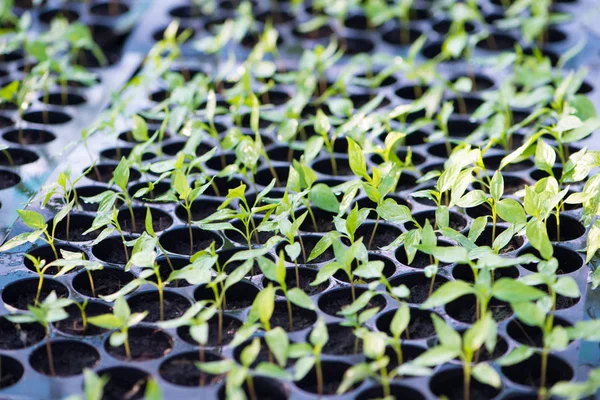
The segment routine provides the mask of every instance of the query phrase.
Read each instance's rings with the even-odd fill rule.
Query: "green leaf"
[[[568,132],[563,135],[563,142],[567,143],[571,143],[579,141],[588,136],[594,131],[600,128],[600,118],[596,117],[588,119],[579,127]]]
[[[578,286],[576,281],[572,277],[564,276],[559,278],[553,287],[557,294],[567,297],[572,298],[579,298],[581,294]]]
[[[320,268],[314,281],[309,285],[316,286],[328,280],[339,270],[344,268],[344,266],[337,262],[332,262],[327,264]]]
[[[299,359],[296,363],[294,369],[294,373],[293,377],[294,381],[298,381],[305,377],[308,374],[315,364],[315,358],[312,356],[306,356]]]
[[[352,389],[353,386],[358,383],[367,380],[371,373],[371,369],[368,364],[362,363],[360,364],[354,365],[347,370],[344,374],[343,379],[338,388],[336,392],[338,395],[342,395],[344,393]]]
[[[496,363],[501,366],[509,366],[517,364],[528,359],[535,353],[535,349],[523,345],[518,347],[513,350],[508,354],[496,360]]]
[[[260,339],[257,337],[255,337],[250,344],[244,347],[241,353],[240,357],[240,361],[243,366],[248,367],[256,360],[260,351]]]
[[[508,198],[503,199],[496,204],[496,210],[499,217],[505,221],[514,224],[522,224],[526,223],[527,218],[524,210],[520,203],[514,199]]]
[[[492,295],[497,299],[508,302],[524,302],[537,300],[547,295],[544,291],[527,285],[519,281],[509,278],[500,278],[494,282],[492,289]]]
[[[148,128],[146,122],[143,118],[136,114],[132,115],[133,122],[132,133],[134,139],[138,142],[145,142],[149,140],[148,132]]]
[[[445,283],[436,290],[432,294],[422,305],[421,308],[431,308],[441,306],[446,304],[464,295],[474,293],[474,290],[472,286],[466,282],[457,280],[458,281],[450,281]]]
[[[363,347],[363,352],[365,355],[367,357],[374,360],[379,360],[385,353],[387,336],[381,332],[373,332],[367,331],[362,339]]]
[[[173,186],[178,195],[180,199],[185,200],[189,195],[191,191],[189,184],[185,175],[181,170],[175,170],[173,177]]]
[[[418,246],[418,249],[424,253],[433,255],[433,257],[442,262],[447,263],[461,263],[465,264],[469,262],[468,252],[465,248],[458,246],[451,247],[425,246]]]
[[[567,328],[567,331],[571,340],[580,339],[588,341],[596,342],[600,341],[600,320],[596,319],[590,320],[579,321],[572,327]]]
[[[490,193],[493,199],[499,202],[504,192],[504,180],[501,173],[498,169],[494,174],[491,180],[490,185]]]
[[[113,173],[113,181],[123,192],[127,191],[127,185],[129,181],[130,175],[130,171],[128,163],[125,157],[122,157],[121,160],[115,169]]]
[[[283,367],[287,364],[289,343],[289,339],[286,332],[280,327],[276,327],[271,330],[265,333],[265,340],[270,350],[273,354],[279,365]]]
[[[477,206],[485,202],[486,201],[486,197],[485,193],[481,190],[477,189],[478,190],[473,190],[468,192],[457,201],[457,206],[465,208],[469,208]]]
[[[472,372],[473,377],[478,381],[486,385],[488,385],[498,389],[502,387],[501,379],[498,373],[490,364],[486,363],[479,363],[473,367]]]
[[[450,348],[457,348],[460,352],[462,345],[462,340],[460,334],[457,332],[439,316],[431,312],[431,318],[433,322],[437,337],[441,345]]]
[[[309,340],[311,344],[315,347],[319,347],[321,348],[328,342],[329,338],[327,327],[325,322],[322,317],[317,320],[314,327],[309,336]]]
[[[470,229],[469,228],[468,238],[470,241],[475,242],[479,237],[485,229],[487,225],[488,218],[489,217],[484,215],[484,216],[477,217],[473,222]]]
[[[313,186],[310,192],[310,199],[313,204],[319,208],[326,211],[330,212],[335,213],[339,212],[339,202],[330,187],[322,183],[318,183]]]
[[[552,169],[554,166],[556,159],[556,154],[553,148],[547,144],[544,140],[540,138],[537,143],[535,158],[535,165],[540,169],[547,172],[552,174]]]
[[[354,174],[367,180],[371,179],[370,178],[367,173],[366,168],[366,161],[364,156],[363,151],[357,143],[349,137],[347,137],[348,145],[349,162],[351,170]]]
[[[255,316],[264,324],[268,324],[272,316],[274,309],[275,290],[272,284],[270,284],[258,293],[253,303],[252,308],[250,314]]]
[[[463,335],[464,347],[466,350],[467,348],[469,352],[473,353],[480,349],[483,345],[487,337],[489,337],[489,331],[491,330],[495,323],[491,317],[490,313],[488,312],[481,318],[474,323]]]
[[[553,327],[551,333],[544,338],[544,342],[546,346],[550,349],[554,351],[562,351],[566,349],[569,343],[569,337],[567,331],[564,327],[558,325]]]
[[[519,320],[528,325],[537,327],[542,328],[545,322],[545,318],[546,314],[537,304],[529,302],[512,302],[511,305],[515,313]]]
[[[457,58],[460,57],[467,44],[468,36],[464,30],[455,32],[447,36],[442,46],[442,52],[448,55],[453,58]]]
[[[118,347],[124,344],[127,339],[127,332],[115,331],[110,335],[109,340],[109,344],[113,347]]]
[[[410,309],[406,303],[401,303],[399,307],[394,314],[394,316],[390,324],[390,330],[395,338],[400,338],[401,334],[406,330],[410,321]]]
[[[548,236],[546,225],[541,221],[533,217],[527,224],[526,229],[526,235],[529,240],[531,245],[538,251],[543,258],[547,260],[551,258],[553,254],[553,248]]]
[[[322,254],[331,246],[333,242],[332,235],[327,235],[323,236],[317,243],[311,252],[308,258],[307,262],[309,262],[320,256]]]
[[[114,315],[122,321],[126,321],[130,318],[131,314],[131,312],[128,304],[126,300],[123,296],[116,298],[115,303],[113,309],[114,311]]]
[[[378,205],[376,210],[378,214],[385,220],[392,223],[401,224],[413,220],[410,209],[407,206],[398,204],[395,200],[391,199],[386,199],[379,205]]]
[[[119,328],[123,325],[123,321],[116,316],[112,314],[102,314],[104,315],[94,316],[88,317],[88,322],[93,325],[106,329],[110,329],[110,330]]]
[[[37,212],[28,210],[16,210],[20,217],[27,226],[33,229],[38,229],[43,230],[46,226],[45,220],[43,215]]]
[[[440,365],[450,361],[454,359],[460,355],[460,349],[455,347],[450,347],[441,345],[425,351],[411,362],[418,366],[431,367]]]
[[[296,287],[289,290],[287,294],[288,300],[297,306],[306,309],[312,310],[316,310],[316,306],[310,297],[301,289]]]
[[[163,400],[163,395],[161,387],[155,379],[149,378],[146,384],[146,388],[144,394],[144,400]]]

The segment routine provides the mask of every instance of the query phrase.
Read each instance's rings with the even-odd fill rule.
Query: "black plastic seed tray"
[[[7,103],[0,111],[0,146],[8,146],[8,152],[13,162],[4,154],[0,158],[0,238],[4,238],[8,230],[17,217],[16,210],[25,206],[31,197],[36,194],[51,172],[64,156],[75,149],[75,144],[81,140],[81,131],[88,126],[109,103],[111,93],[121,88],[140,63],[141,57],[135,50],[138,46],[127,40],[130,35],[132,24],[147,5],[145,1],[131,7],[122,2],[117,15],[106,14],[108,3],[99,1],[92,3],[89,8],[81,4],[47,1],[43,7],[30,10],[17,9],[18,12],[30,12],[32,21],[32,34],[43,32],[54,17],[61,14],[70,21],[79,21],[89,26],[96,41],[104,51],[109,65],[102,66],[88,53],[79,62],[98,76],[98,82],[90,88],[74,82],[68,85],[67,105],[64,103],[60,88],[52,87],[49,91],[49,104],[44,103],[44,94],[40,92],[21,121],[13,106]],[[15,80],[20,79],[33,67],[32,60],[24,59],[22,51],[16,51],[5,56],[0,63],[0,86],[4,86]],[[19,131],[22,127],[23,139],[19,140]],[[26,5],[26,1],[15,4]]]

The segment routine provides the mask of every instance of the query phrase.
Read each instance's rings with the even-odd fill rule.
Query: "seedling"
[[[28,313],[15,315],[7,315],[6,318],[13,323],[28,323],[37,322],[45,328],[46,334],[46,349],[48,361],[48,368],[51,376],[55,376],[56,374],[52,349],[51,345],[50,328],[52,323],[66,319],[69,315],[64,309],[74,302],[66,298],[59,298],[53,290],[39,305],[34,306],[28,305]]]
[[[111,201],[108,204],[102,203],[90,228],[84,232],[84,235],[90,232],[103,228],[101,232],[91,245],[95,245],[115,231],[117,231],[120,237],[122,244],[126,261],[129,261],[130,257],[129,250],[128,251],[129,242],[125,239],[125,235],[118,219],[118,213],[116,206],[110,205]]]
[[[199,361],[201,364],[206,362],[205,359],[205,347],[208,342],[209,336],[209,321],[217,312],[216,306],[206,307],[207,302],[201,301],[196,303],[191,307],[180,317],[172,320],[159,322],[158,325],[164,329],[172,329],[185,326],[189,327],[190,336],[199,344]],[[206,378],[204,374],[202,374],[200,380],[199,385],[204,387]]]
[[[70,205],[61,209],[52,219],[52,229],[48,231],[48,226],[43,215],[35,211],[27,210],[17,210],[17,212],[26,226],[34,230],[30,232],[24,232],[12,238],[3,244],[0,248],[0,252],[7,251],[26,243],[33,243],[39,239],[48,244],[51,248],[56,259],[59,258],[58,252],[54,243],[55,239],[55,229],[59,222],[63,220],[70,211]]]
[[[259,398],[256,392],[253,379],[253,372],[251,367],[257,358],[260,351],[260,338],[254,338],[251,343],[242,350],[240,358],[241,365],[230,359],[212,362],[196,363],[196,366],[204,372],[216,375],[221,374],[227,374],[227,378],[225,386],[225,390],[228,397],[236,397],[245,398],[243,384],[245,383],[250,400],[258,400]],[[286,378],[288,373],[274,365],[265,363],[260,363],[256,369],[257,372],[267,375],[275,376],[279,378]],[[234,375],[239,379],[232,379]]]
[[[110,378],[106,375],[100,376],[90,369],[86,368],[83,371],[84,380],[83,395],[75,395],[67,397],[66,400],[101,400],[104,393],[104,389]]]
[[[256,195],[253,205],[249,204],[246,198],[246,184],[241,184],[236,188],[229,190],[225,200],[219,207],[217,212],[201,221],[197,223],[201,228],[209,230],[214,229],[233,230],[239,233],[246,241],[249,250],[253,248],[253,238],[257,245],[263,245],[260,241],[259,232],[264,231],[274,231],[274,225],[269,219],[278,204],[272,204],[260,205],[263,199],[275,185],[275,179],[268,186]],[[230,221],[233,220],[239,220],[244,227],[240,230],[228,222],[218,222],[221,221]],[[265,213],[261,222],[257,225],[255,221],[255,215]],[[237,205],[237,210],[233,208]]]
[[[294,288],[288,289],[286,281],[286,268],[284,262],[284,256],[283,251],[280,251],[277,263],[272,262],[266,258],[259,259],[261,270],[266,277],[280,286],[275,288],[281,291],[286,299],[288,313],[289,327],[290,332],[294,331],[292,309],[292,304],[302,308],[315,311],[316,307],[311,298],[298,286]]]
[[[269,349],[269,363],[273,363],[274,357],[279,367],[286,368],[289,356],[289,350],[290,342],[287,334],[282,327],[278,327],[272,328],[270,322],[274,312],[276,289],[270,282],[265,289],[258,293],[253,303],[246,323],[243,328],[239,330],[231,344],[238,345],[242,343],[254,334],[261,327],[265,332],[264,339]]]
[[[487,352],[492,353],[496,344],[496,326],[490,313],[486,313],[483,318],[478,321],[462,335],[457,332],[440,317],[432,312],[431,316],[440,344],[428,350],[414,360],[401,367],[404,372],[410,372],[413,366],[417,366],[416,371],[421,372],[425,368],[439,365],[457,358],[461,360],[463,368],[463,400],[470,400],[471,377],[485,384],[497,388],[501,388],[501,378],[488,362],[477,362],[477,355],[484,344]]]
[[[130,328],[142,322],[149,312],[145,311],[140,313],[131,313],[129,306],[124,297],[120,296],[115,301],[112,314],[105,314],[88,318],[89,323],[104,329],[117,330],[109,336],[109,342],[112,347],[124,346],[126,357],[131,360],[131,353],[128,334]]]
[[[290,353],[297,359],[296,366],[293,377],[295,381],[301,380],[314,367],[316,376],[317,386],[317,393],[319,396],[323,395],[324,382],[321,356],[323,347],[328,343],[329,336],[326,324],[321,317],[315,324],[309,336],[309,343],[295,343],[290,345]]]

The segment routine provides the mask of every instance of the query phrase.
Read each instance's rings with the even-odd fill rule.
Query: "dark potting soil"
[[[448,311],[451,317],[459,321],[472,324],[477,320],[476,305],[473,301],[466,304],[463,303],[458,310]],[[503,321],[509,318],[514,314],[509,304],[505,303],[499,304],[490,304],[489,308],[492,313],[493,319],[497,322]]]
[[[199,351],[179,355],[170,358],[161,364],[159,371],[160,375],[168,382],[178,385],[191,387],[215,385],[225,379],[225,375],[215,375],[204,373],[197,367],[195,363],[201,360]],[[219,358],[210,353],[205,352],[203,361],[207,362],[219,360]]]
[[[425,302],[429,298],[431,285],[428,281],[427,283],[423,283],[410,286],[410,294],[406,301],[410,303],[417,304],[421,304]],[[433,289],[431,293],[435,292],[439,287],[443,285],[446,281],[441,282],[435,281],[433,285]]]
[[[340,380],[326,380],[323,384],[323,395],[335,395],[342,381]],[[318,387],[316,382],[307,383],[297,384],[300,388],[308,392],[316,394],[318,393]]]
[[[432,264],[430,256],[427,254],[417,251],[413,260],[408,266],[415,268],[424,269],[428,266]],[[407,260],[404,252],[404,248],[401,248],[397,251],[403,251],[403,259],[398,260],[403,263]],[[438,264],[438,267],[442,268],[448,265],[448,264],[440,261]]]
[[[140,312],[149,311],[143,322],[155,322],[160,320],[160,303],[158,291],[154,291],[137,295],[129,299],[128,302],[132,312]],[[164,292],[163,304],[164,314],[164,319],[167,320],[177,318],[184,314],[190,307],[190,302],[185,297],[169,292]]]
[[[94,292],[92,292],[91,285],[86,271],[86,277],[76,278],[73,283],[75,289],[82,294],[89,297],[96,297],[109,295],[118,291],[119,290],[133,279],[133,275],[130,276],[125,273],[110,268],[106,268],[100,271],[96,271],[92,272],[92,277],[94,285]]]
[[[299,286],[296,280],[296,276],[293,268],[289,268],[287,272],[285,283],[286,283],[288,289],[299,287],[303,291],[310,296],[312,296],[322,292],[326,290],[330,283],[327,281],[316,286],[311,286],[310,283],[315,280],[315,276],[310,276],[303,274],[303,270],[299,270]],[[266,278],[264,281],[264,286],[268,285],[270,281]],[[278,291],[278,294],[283,295],[282,291]]]
[[[243,309],[252,306],[252,305],[254,298],[247,297],[247,298],[234,299],[232,300],[227,299],[227,294],[226,294],[223,306],[225,310],[230,311],[242,310]]]
[[[323,217],[325,216],[315,215],[316,229],[315,224],[308,214],[301,226],[301,230],[308,232],[329,232],[336,229],[331,216]]]
[[[62,223],[59,225],[57,225],[55,232],[55,237],[59,239],[70,241],[78,242],[87,241],[91,241],[97,238],[102,230],[93,231],[83,235],[91,226],[78,226],[73,224],[69,224],[69,230],[67,235],[66,223]],[[66,222],[66,219],[61,222]]]
[[[135,361],[144,361],[159,358],[167,354],[172,349],[172,342],[168,335],[162,331],[157,329],[149,328],[133,328],[129,329],[129,342],[131,353],[131,359]],[[112,356],[122,360],[127,360],[127,357],[124,345],[116,347],[111,347],[107,339],[105,346],[106,351]]]
[[[448,222],[448,226],[454,230],[458,232],[462,231],[466,226],[466,220],[460,217],[453,218],[454,214],[451,214]],[[426,218],[429,222],[432,227],[436,227],[436,219],[434,214],[433,216]],[[407,223],[407,229],[415,229],[416,227],[415,223],[409,222],[411,223]]]
[[[492,353],[489,353],[484,345],[479,351],[475,353],[474,358],[473,357],[474,362],[480,362],[496,360],[505,354],[508,350],[508,346],[505,340],[499,339]]]
[[[497,390],[492,387],[488,386],[471,385],[470,392],[470,400],[488,400],[495,397],[497,394]],[[444,395],[450,400],[464,400],[464,395],[463,386],[462,385],[458,386],[453,386],[444,391]]]
[[[367,250],[376,250],[382,247],[384,247],[390,244],[397,239],[401,232],[390,228],[386,226],[379,225],[376,231],[370,246]],[[371,239],[372,231],[374,226],[366,225],[362,230],[359,226],[356,233],[356,238],[362,237],[364,245],[368,246]]]
[[[45,336],[45,330],[40,324],[34,323],[14,324],[6,319],[4,318],[0,318],[0,349],[19,349],[30,346],[41,341]]]
[[[309,265],[315,263],[320,263],[328,261],[334,259],[335,255],[332,247],[330,247],[320,255],[314,259],[307,263],[305,258],[304,258],[302,252],[299,256],[297,261],[301,264]],[[309,257],[311,252],[316,244],[316,242],[308,244],[304,240],[304,244],[307,258]],[[286,259],[293,262],[294,261],[289,259],[286,253]]]
[[[98,251],[101,255],[96,254],[97,257],[106,262],[114,264],[125,265],[128,261],[128,259],[131,255],[131,248],[127,248],[127,256],[124,248],[119,239],[111,240],[109,245],[103,247],[101,242],[95,247],[102,246],[103,249]],[[95,249],[91,250],[95,253],[94,250]]]
[[[2,370],[2,375],[0,378],[0,388],[5,388],[13,385],[18,382],[21,378],[23,374],[21,373],[14,372],[6,368]]]
[[[418,339],[428,337],[435,335],[435,329],[432,322],[431,317],[427,314],[422,314],[420,313],[413,316],[411,312],[411,317],[410,322],[406,330],[403,332],[402,337],[406,339]]]
[[[348,291],[347,295],[341,296],[337,296],[331,299],[328,298],[326,302],[324,301],[320,302],[320,306],[322,311],[330,315],[335,315],[344,308],[348,306],[353,303],[350,291]],[[381,310],[385,305],[385,301],[383,297],[379,296],[374,296],[368,303],[366,307],[358,312],[362,311],[379,306]],[[357,292],[356,297],[360,296],[361,293]]]
[[[18,293],[18,295],[12,299],[11,298],[10,304],[16,308],[26,310],[28,305],[35,305],[36,294],[35,290],[25,290]],[[57,297],[68,297],[68,293],[67,289],[63,287],[48,286],[44,284],[40,292],[39,301],[42,302],[52,291],[56,291]]]
[[[83,318],[82,314],[78,306],[73,304],[65,309],[68,313],[69,317],[63,320],[54,323],[55,328],[62,332],[73,335],[85,336],[97,335],[108,331],[107,330],[88,323],[84,330]],[[100,303],[95,303],[93,307],[87,306],[85,312],[87,318],[110,313],[110,307],[104,305]]]
[[[21,182],[21,178],[16,174],[9,171],[0,171],[0,189],[6,189],[14,186],[20,183]]]
[[[230,343],[238,329],[242,326],[242,322],[234,318],[224,315],[223,319],[222,340],[220,344],[218,342],[218,318],[215,316],[208,322],[209,326],[208,340],[206,344],[207,347],[216,347],[222,345],[226,345]],[[178,335],[186,342],[197,345],[197,342],[192,337],[189,332],[189,327],[182,327],[177,330]]]
[[[336,327],[334,328],[329,328],[329,340],[323,348],[323,353],[334,355],[349,355],[362,354],[363,342],[353,334],[353,329],[349,327]]]
[[[190,255],[194,254],[199,251],[207,248],[215,240],[212,236],[208,236],[204,238],[198,238],[198,232],[193,232],[193,244],[191,252],[190,250],[189,235],[186,239],[177,241],[174,243],[170,243],[167,250],[173,253],[184,255]],[[219,247],[218,242],[216,247]]]
[[[504,254],[515,251],[520,248],[523,244],[523,239],[519,236],[511,238],[508,244],[503,247],[499,250],[499,254]],[[491,236],[491,232],[486,229],[479,237],[476,241],[477,246],[492,246],[493,242]],[[503,230],[501,231],[497,231],[496,234],[500,234]]]
[[[286,332],[301,330],[311,326],[317,319],[315,312],[311,311],[292,305],[292,327],[290,330],[290,324],[288,314],[288,309],[285,301],[276,303],[274,311],[270,321],[272,327],[281,326]]]
[[[277,361],[264,340],[260,339],[260,350],[258,355],[251,367],[255,368],[262,362],[266,362],[279,365]],[[251,341],[249,341],[240,346],[236,348],[234,354],[237,361],[240,362],[240,357],[243,350],[249,345]],[[291,367],[294,363],[295,359],[288,358],[286,363],[285,368]]]
[[[266,243],[270,238],[274,236],[274,232],[268,232],[264,231],[258,232],[258,231],[251,235],[251,243],[254,245],[262,245]],[[236,231],[230,230],[226,231],[227,236],[230,240],[243,245],[247,245],[247,241],[243,235]],[[238,226],[234,223],[233,225],[240,229],[242,226]],[[244,231],[245,228],[240,230]],[[205,245],[202,249],[206,247]]]
[[[145,224],[146,208],[134,208],[135,227],[134,230],[129,210],[120,210],[119,215],[119,222],[124,232],[137,233],[141,233],[145,231]],[[169,228],[173,223],[172,218],[167,214],[161,213],[159,214],[155,211],[152,218],[152,226],[155,232],[163,231]]]
[[[578,303],[580,299],[580,297],[576,298],[571,298],[560,295],[556,295],[556,301],[555,306],[557,310],[560,310],[572,307]]]
[[[107,374],[109,377],[108,383],[104,387],[103,400],[136,400],[143,399],[148,377],[146,373],[141,370],[127,367],[115,367],[107,370],[99,371],[100,375]]]
[[[241,261],[236,261],[230,262],[225,266],[224,271],[228,275],[232,273],[239,267],[247,260],[239,260]],[[249,277],[251,277],[257,275],[261,273],[259,266],[258,261],[254,260],[253,265],[249,272],[244,276]]]
[[[51,346],[55,372],[57,376],[71,376],[81,374],[84,368],[92,368],[96,365],[100,358],[99,354],[91,346],[76,342],[65,342],[54,342]],[[30,356],[30,362],[33,368],[46,375],[50,375],[46,346],[42,346],[37,348]]]

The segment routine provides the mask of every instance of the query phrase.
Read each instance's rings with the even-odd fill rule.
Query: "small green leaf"
[[[492,289],[492,293],[494,297],[502,301],[511,302],[521,302],[534,301],[548,295],[544,291],[527,285],[519,281],[509,278],[500,278],[494,282]]]
[[[46,225],[45,220],[43,215],[37,212],[28,210],[17,210],[17,212],[25,224],[29,227],[33,229],[45,229]]]
[[[287,294],[287,298],[295,305],[305,309],[314,310],[317,308],[311,298],[301,289],[296,287],[289,290]]]
[[[473,367],[472,372],[473,377],[478,381],[486,385],[488,385],[498,389],[502,387],[501,379],[498,373],[490,364],[486,363],[479,363]]]
[[[472,286],[466,282],[457,280],[458,281],[450,281],[445,283],[441,286],[422,304],[421,308],[431,308],[444,305],[464,295],[471,294],[475,291]]]
[[[349,162],[352,172],[356,175],[365,179],[370,180],[366,170],[366,162],[363,151],[357,143],[349,137],[347,137],[348,145]]]

